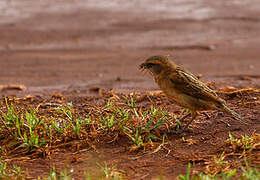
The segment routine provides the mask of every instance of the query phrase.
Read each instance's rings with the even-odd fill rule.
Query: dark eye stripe
[[[149,68],[157,64],[152,63],[148,63],[147,66]]]

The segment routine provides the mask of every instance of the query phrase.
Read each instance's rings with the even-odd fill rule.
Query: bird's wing
[[[193,74],[178,67],[174,71],[169,74],[170,78],[170,80],[173,84],[171,85],[175,86],[175,89],[177,89],[183,93],[193,97],[205,100],[220,101],[220,102],[224,101],[220,98],[218,96],[214,91],[209,88],[203,83],[195,76]]]

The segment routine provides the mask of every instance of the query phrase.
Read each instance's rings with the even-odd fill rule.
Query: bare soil
[[[64,102],[73,102],[77,109],[83,108],[89,98],[95,97],[97,102],[102,102],[102,97],[92,90],[97,87],[108,91],[113,89],[120,93],[145,92],[159,89],[149,75],[144,75],[139,71],[138,66],[147,57],[158,54],[169,55],[179,64],[195,74],[202,76],[201,80],[207,83],[214,89],[220,89],[229,86],[237,88],[260,87],[260,56],[259,52],[260,40],[260,5],[258,1],[223,1],[210,2],[201,0],[194,3],[187,1],[167,1],[163,2],[156,0],[145,2],[111,1],[111,3],[89,1],[57,1],[47,0],[38,4],[31,0],[19,0],[19,2],[5,0],[0,3],[0,9],[4,12],[0,17],[0,84],[4,86],[12,84],[25,85],[25,90],[3,88],[0,93],[1,97],[8,96],[25,97],[29,95],[38,96],[39,100],[31,103],[36,106],[42,102],[46,102],[55,93],[60,93],[65,97]],[[95,145],[97,149],[93,149],[87,145],[73,148],[62,147],[50,154],[47,158],[26,156],[8,160],[9,165],[18,165],[28,171],[31,177],[44,176],[48,175],[51,167],[56,166],[58,170],[67,167],[73,167],[75,171],[74,175],[75,179],[82,179],[84,170],[92,172],[98,171],[96,163],[106,163],[126,172],[126,177],[130,179],[152,179],[162,174],[168,179],[176,178],[178,174],[186,172],[188,162],[192,162],[194,170],[200,171],[204,169],[207,161],[215,155],[219,156],[224,151],[231,152],[232,147],[226,147],[225,141],[228,137],[229,131],[237,137],[260,132],[260,115],[259,94],[249,94],[243,96],[225,97],[229,106],[252,122],[248,125],[242,124],[227,116],[214,112],[208,112],[210,118],[206,119],[202,114],[184,135],[184,139],[192,139],[192,143],[182,143],[182,139],[174,134],[167,134],[168,140],[167,149],[162,149],[155,153],[145,151],[129,152],[128,148],[132,143],[128,140],[119,138],[111,143],[103,142]],[[166,99],[161,103],[166,103],[168,110],[174,112],[181,112],[180,108],[170,103]],[[149,102],[144,101],[142,106],[149,106]],[[231,162],[238,157],[230,156]]]

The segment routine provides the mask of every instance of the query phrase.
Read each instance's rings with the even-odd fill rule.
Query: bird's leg
[[[187,118],[191,113],[192,112],[189,112],[187,113],[181,117],[178,121],[180,122]],[[177,132],[181,130],[181,126],[177,124],[176,129]],[[182,112],[181,115],[183,114]]]
[[[196,111],[192,111],[191,114],[192,118],[191,119],[184,127],[177,131],[178,134],[180,134],[185,131],[195,118],[197,116],[197,112]],[[189,112],[188,114],[190,114]]]

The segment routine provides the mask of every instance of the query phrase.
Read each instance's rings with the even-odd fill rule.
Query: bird
[[[174,63],[168,56],[156,55],[157,56],[152,56],[146,59],[144,63],[140,64],[139,68],[143,71],[148,70],[153,76],[155,81],[158,85],[164,94],[171,100],[180,106],[189,109],[190,113],[187,114],[180,119],[183,120],[191,114],[191,120],[182,128],[175,132],[180,133],[184,132],[196,117],[200,111],[217,110],[225,112],[244,123],[248,123],[243,117],[234,111],[227,107],[225,100],[219,97],[216,92],[211,89],[190,72],[182,68]]]

